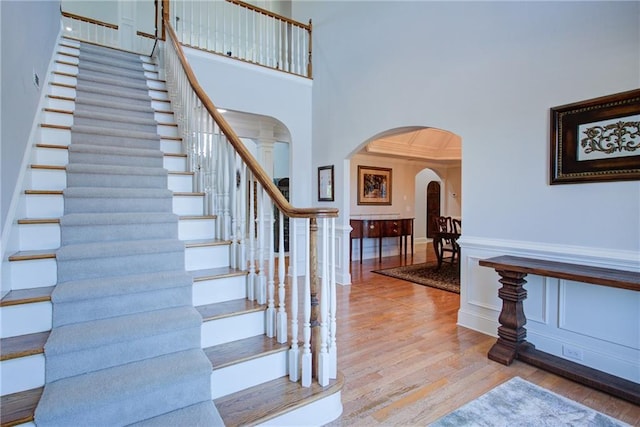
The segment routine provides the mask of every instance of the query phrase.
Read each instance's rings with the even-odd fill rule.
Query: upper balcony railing
[[[165,0],[163,7],[165,16],[173,26],[179,40],[183,45],[207,51],[251,63],[306,77],[312,78],[311,49],[311,35],[312,27],[311,19],[307,25],[238,0],[213,1]]]

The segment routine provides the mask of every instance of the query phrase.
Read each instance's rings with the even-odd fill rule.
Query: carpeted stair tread
[[[156,132],[156,134],[149,132],[132,131],[115,129],[109,129],[97,128],[79,125],[72,126],[72,139],[73,137],[73,133],[82,133],[92,135],[103,135],[133,139],[145,139],[159,141],[160,137]]]
[[[154,167],[163,168],[164,155],[160,150],[102,145],[78,144],[72,144],[68,147],[69,159],[69,164],[78,163],[86,163],[112,165]]]
[[[76,87],[76,93],[85,94],[91,96],[103,96],[107,99],[114,101],[121,100],[125,102],[136,103],[143,105],[151,101],[151,99],[148,92],[135,90],[121,89],[117,87],[113,88],[108,88],[106,85],[102,86],[97,84],[95,85],[84,85],[81,87]]]
[[[148,84],[147,79],[138,73],[135,75],[127,76],[117,75],[117,85],[134,85],[142,87],[144,86],[148,88]],[[112,74],[90,69],[83,68],[81,72],[82,73],[78,72],[77,77],[81,82],[85,80],[96,79],[98,80],[103,79],[111,79],[115,78]]]
[[[152,335],[158,335],[171,330],[202,326],[202,318],[194,308],[182,306],[168,309],[140,313],[67,325],[53,329],[45,346],[45,352],[49,355],[54,355],[81,350],[86,347],[99,347],[109,344],[129,341]],[[135,328],[130,327],[135,324]]]
[[[65,215],[60,219],[61,231],[61,245],[67,245],[80,243],[93,242],[122,241],[179,238],[178,229],[178,218],[175,214],[151,212],[140,213],[134,212],[122,212],[120,213],[73,213]]]
[[[127,58],[110,56],[87,52],[81,49],[79,56],[81,62],[79,62],[79,70],[83,66],[90,64],[103,65],[111,67],[116,67],[120,70],[143,71],[142,61],[138,58]]]
[[[35,414],[35,421],[38,426],[67,425],[126,425],[208,400],[210,389],[211,363],[200,349],[180,352],[106,369],[89,374],[68,378],[47,384]]]
[[[78,118],[107,122],[114,125],[121,122],[134,125],[151,126],[157,126],[157,122],[154,118],[152,113],[149,113],[147,117],[134,117],[123,115],[95,112],[91,112],[75,109],[74,116],[74,125]]]
[[[117,102],[113,102],[101,99],[97,99],[79,94],[77,94],[75,102],[75,110],[88,111],[95,111],[99,112],[103,111],[107,111],[111,114],[116,114],[128,117],[134,114],[138,115],[145,114],[154,114],[154,109],[149,105],[139,105],[125,104]]]
[[[65,215],[60,218],[60,226],[101,225],[143,224],[155,224],[169,222],[177,223],[179,217],[172,213],[159,213],[155,212],[145,213],[114,213],[108,214],[102,213],[80,214],[78,213]]]
[[[81,54],[92,55],[98,55],[102,57],[119,58],[126,60],[135,61],[139,63],[142,61],[142,55],[137,53],[114,49],[103,46],[96,46],[91,44],[83,43],[79,47],[79,51]]]
[[[115,85],[111,82],[105,82],[104,79],[82,79],[82,71],[78,75],[78,80],[76,88],[78,90],[86,92],[97,92],[106,94],[110,94],[116,92],[126,93],[127,94],[126,98],[131,99],[146,99],[149,95],[149,90],[147,86],[132,87],[122,84]]]
[[[85,84],[98,83],[110,85],[122,88],[128,88],[148,91],[149,88],[145,80],[123,79],[106,74],[101,75],[92,71],[88,71],[80,70],[76,78],[79,85]]]
[[[109,165],[81,164],[70,164],[66,166],[67,174],[71,173],[102,174],[127,175],[136,175],[159,176],[166,176],[168,172],[164,168],[150,167],[135,167],[131,166]]]
[[[103,298],[128,293],[137,293],[163,289],[179,286],[192,286],[192,278],[187,272],[180,270],[170,271],[155,272],[147,274],[122,276],[85,280],[80,280],[58,283],[51,294],[51,300],[55,303],[62,303],[82,300],[88,298]]]
[[[91,259],[109,257],[141,256],[143,254],[153,254],[170,253],[184,251],[184,243],[176,239],[160,239],[154,240],[101,242],[67,245],[59,248],[56,252],[56,259],[60,262],[69,260],[86,259]]]
[[[74,187],[63,189],[63,195],[67,198],[111,198],[115,199],[120,198],[143,198],[148,199],[155,198],[164,199],[173,197],[173,192],[167,189],[152,189],[130,188],[110,188],[106,187],[102,188],[88,187]]]
[[[224,426],[224,422],[219,413],[212,402],[203,402],[198,404],[167,413],[141,422],[132,424],[128,427],[156,427],[179,426],[203,426],[211,427]]]
[[[144,73],[141,67],[139,71],[133,70],[128,70],[117,67],[96,63],[89,62],[91,63],[83,63],[78,67],[82,72],[87,71],[91,71],[105,75],[116,75],[128,78],[139,78],[144,77]]]

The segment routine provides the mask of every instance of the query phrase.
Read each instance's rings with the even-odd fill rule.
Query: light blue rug
[[[517,377],[513,378],[453,412],[441,418],[431,425],[435,427],[459,426],[498,427],[560,427],[564,426],[581,427],[591,426],[596,427],[614,427],[629,426],[627,424]]]

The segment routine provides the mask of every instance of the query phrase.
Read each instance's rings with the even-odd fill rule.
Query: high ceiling
[[[457,163],[461,161],[461,138],[457,135],[450,132],[434,128],[406,128],[378,137],[365,146],[361,153],[389,156],[407,159],[433,161],[445,163]]]

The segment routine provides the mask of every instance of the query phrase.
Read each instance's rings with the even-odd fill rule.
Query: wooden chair
[[[440,217],[435,217],[436,231],[433,242],[434,248],[438,262],[438,269],[444,260],[453,264],[459,259],[459,247],[456,241],[458,234],[455,229],[453,221],[451,217],[447,217],[439,216]]]

